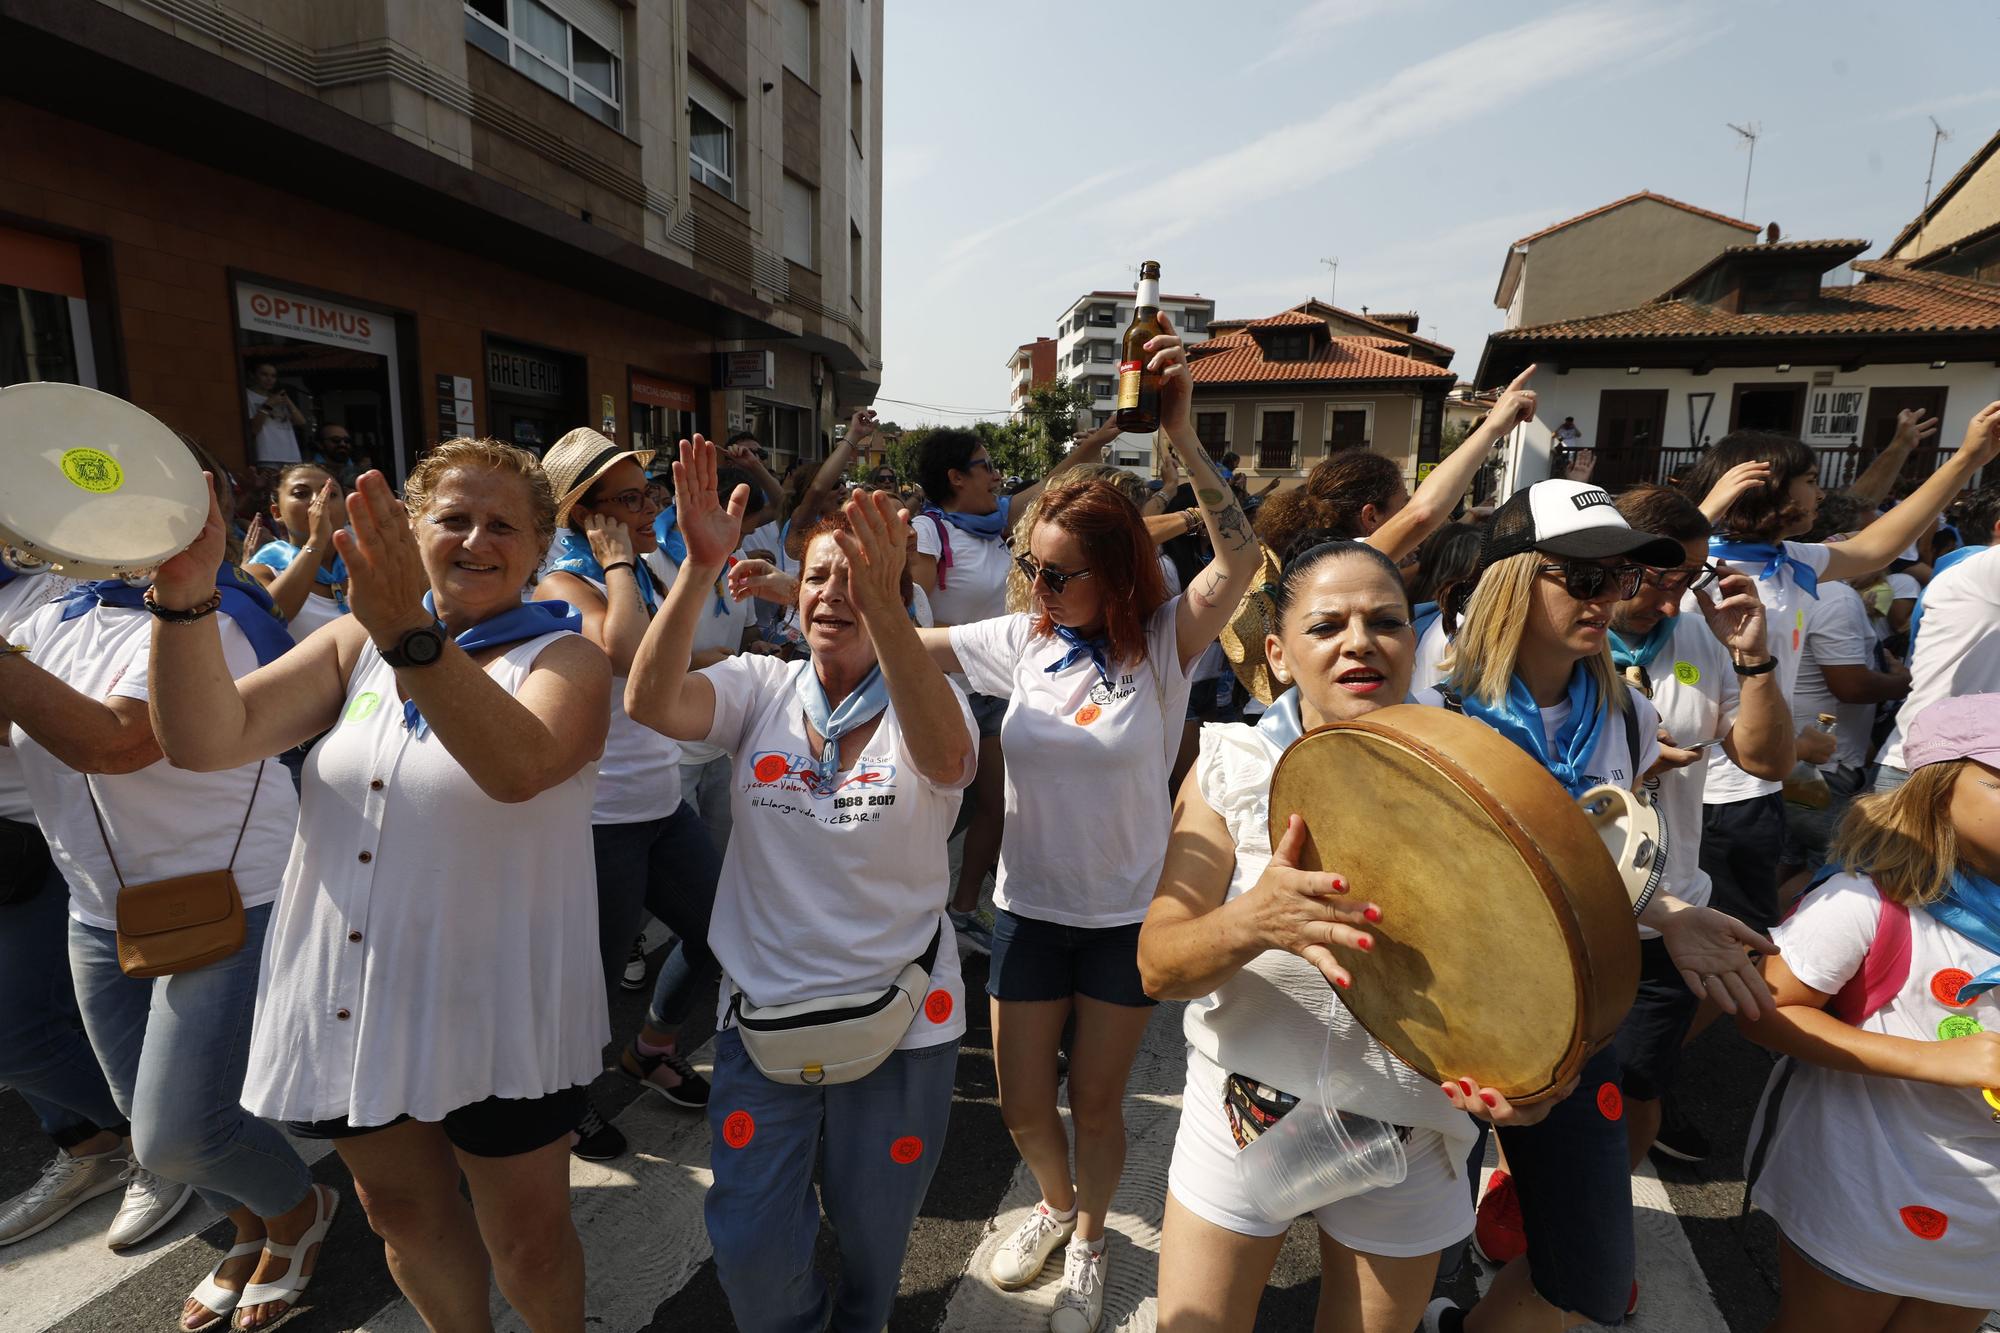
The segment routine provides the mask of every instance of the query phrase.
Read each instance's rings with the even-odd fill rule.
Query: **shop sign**
[[[560,360],[522,350],[489,345],[487,352],[487,380],[489,388],[512,394],[546,398],[561,398],[565,392],[564,369]]]
[[[395,352],[394,318],[381,313],[357,308],[320,298],[306,296],[246,283],[237,284],[238,319],[242,328],[317,343],[361,349],[392,357]]]
[[[654,406],[681,412],[696,412],[698,408],[695,390],[682,384],[635,371],[630,373],[631,395],[634,404]]]
[[[726,389],[757,389],[768,390],[775,387],[775,354],[771,350],[716,353],[717,386]]]

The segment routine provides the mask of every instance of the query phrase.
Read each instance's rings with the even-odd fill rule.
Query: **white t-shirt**
[[[1615,713],[1607,717],[1600,728],[1597,745],[1584,767],[1584,776],[1591,785],[1611,785],[1633,789],[1636,774],[1649,770],[1659,757],[1659,715],[1651,702],[1633,690],[1627,693],[1636,714],[1641,753],[1635,766],[1630,754],[1623,715]],[[1570,706],[1566,700],[1540,710],[1546,741],[1550,746],[1568,718]],[[1437,688],[1413,689],[1409,702],[1431,706],[1444,706],[1444,698]]]
[[[757,602],[751,597],[739,602],[728,597],[725,570],[719,608],[716,597],[706,598],[702,617],[696,627],[691,649],[696,654],[715,649],[726,649],[732,654],[741,650],[745,632],[754,621]],[[659,578],[663,589],[671,589],[678,575],[679,565],[658,549],[645,555],[645,561]],[[678,748],[682,762],[690,764],[705,763],[723,755],[722,749],[699,742],[680,742]]]
[[[1897,724],[1877,757],[1884,766],[1903,768],[1903,739],[1907,724],[1932,703],[1956,695],[2000,691],[2000,547],[1992,547],[1959,561],[1932,580],[1924,595],[1924,618],[1911,663],[1912,687],[1897,714]]]
[[[725,852],[707,939],[725,974],[718,998],[718,1026],[726,1023],[731,993],[740,989],[756,1006],[778,1005],[884,988],[925,951],[941,922],[951,888],[946,843],[965,788],[975,775],[977,735],[968,706],[960,699],[960,722],[971,749],[958,781],[937,785],[914,770],[892,701],[854,765],[842,771],[829,792],[816,791],[811,743],[792,681],[812,664],[744,653],[702,671],[715,690],[715,717],[707,741],[736,757],[731,782],[732,834]],[[966,1028],[957,950],[947,922],[923,1011],[898,1048],[920,1048],[956,1039]]]
[[[1425,629],[1418,642],[1415,655],[1411,685],[1413,690],[1426,689],[1436,686],[1445,678],[1443,660],[1451,641],[1445,631],[1443,615],[1439,615]]]
[[[2000,1305],[2000,1269],[1992,1260],[2000,1245],[2000,1128],[1978,1090],[1849,1073],[1798,1061],[1777,1113],[1766,1162],[1751,1196],[1803,1250],[1854,1281],[1890,1293],[1983,1310]],[[1988,992],[1966,1005],[1946,1005],[1937,992],[1955,993],[1959,978],[1941,977],[1952,969],[1974,977],[2000,959],[1915,907],[1909,914],[1912,966],[1898,995],[1858,1024],[1859,1030],[1922,1042],[1938,1041],[1969,1018],[1974,1030],[2000,1031],[2000,993]],[[1841,874],[1806,896],[1794,914],[1771,931],[1792,973],[1815,990],[1835,994],[1858,972],[1876,934],[1882,902],[1869,879]],[[1768,1115],[1768,1090],[1749,1141],[1758,1143]]]
[[[1653,662],[1647,673],[1660,723],[1676,745],[1688,745],[1725,736],[1735,722],[1740,706],[1740,685],[1727,649],[1715,638],[1690,595],[1676,619],[1672,637]],[[1659,775],[1657,802],[1666,833],[1667,863],[1662,890],[1695,906],[1706,906],[1712,895],[1712,880],[1699,864],[1706,765],[1700,761]],[[1655,938],[1658,932],[1640,925],[1641,938]]]
[[[657,730],[632,720],[625,710],[624,699],[627,676],[613,676],[610,695],[610,725],[598,765],[591,820],[592,824],[612,825],[644,822],[671,817],[681,805],[680,765],[683,751],[680,744]],[[565,571],[594,589],[608,604],[609,592],[604,581],[578,572]]]
[[[287,412],[281,409],[269,415],[258,416],[253,448],[254,462],[267,464],[298,462],[301,458],[296,430]],[[255,390],[247,390],[247,415],[256,414],[269,397]]]
[[[1826,666],[1873,666],[1877,641],[1863,601],[1857,591],[1843,583],[1821,583],[1819,600],[1809,605],[1799,674],[1790,702],[1796,728],[1817,727],[1819,713],[1834,715],[1836,751],[1832,764],[1857,770],[1865,766],[1876,712],[1875,703],[1844,704],[1831,693],[1820,668]]]
[[[251,814],[234,862],[234,877],[245,908],[271,903],[278,893],[298,819],[298,803],[287,772],[274,758],[262,765],[262,783],[254,783],[258,763],[209,774],[180,769],[162,758],[132,773],[87,777],[57,759],[16,725],[11,733],[38,821],[70,888],[72,918],[94,927],[115,929],[120,870],[128,886],[225,868],[247,810]],[[152,616],[143,609],[98,606],[65,623],[60,604],[51,604],[31,615],[19,632],[37,664],[91,700],[148,699]],[[242,678],[258,668],[255,652],[235,622],[223,615],[219,621],[224,657],[233,677]],[[91,806],[92,789],[117,855],[115,871]]]
[[[796,576],[799,570],[799,562],[787,554],[784,539],[785,525],[773,520],[754,529],[745,537],[737,552],[739,557],[747,557],[751,551],[768,552],[776,568],[781,572]],[[754,599],[752,605],[756,621],[766,637],[775,639],[781,628],[788,625],[796,632],[796,606]],[[659,557],[664,564],[665,558],[663,554]]]
[[[1791,566],[1783,564],[1771,578],[1761,578],[1763,562],[1718,560],[1718,565],[1753,578],[1766,609],[1769,641],[1783,693],[1789,700],[1794,696],[1805,632],[1806,610],[1814,599],[1798,585]],[[1753,777],[1742,770],[1718,747],[1709,752],[1705,799],[1708,804],[1728,804],[1779,791],[1782,783]],[[1786,555],[1823,574],[1830,554],[1826,545],[1787,541],[1781,544]]]
[[[939,534],[948,525],[932,516],[920,514],[913,520],[919,554],[940,558],[944,540],[949,540],[952,562],[947,569],[939,558],[938,590],[930,597],[931,611],[940,625],[962,625],[1005,615],[1007,578],[1012,565],[1012,555],[1003,539],[987,539],[951,526],[947,538]]]
[[[68,586],[68,582],[49,572],[17,576],[0,587],[0,639],[15,641],[17,629],[45,603],[60,595]],[[19,759],[11,746],[0,746],[0,817],[20,823],[33,823],[34,814]]]
[[[1177,567],[1169,556],[1162,552],[1157,555],[1169,598],[1182,594],[1183,588]]]
[[[1014,614],[951,628],[951,643],[972,690],[1008,700],[1000,735],[1008,759],[1005,798],[1006,819],[994,900],[997,907],[1031,918],[1085,929],[1127,925],[1143,920],[1162,871],[1171,813],[1167,778],[1180,741],[1192,681],[1178,656],[1178,598],[1162,603],[1147,623],[1147,660],[1112,666],[1113,685],[1105,685],[1087,656],[1052,674],[1046,669],[1068,651],[1061,639],[1034,636],[1030,615]]]

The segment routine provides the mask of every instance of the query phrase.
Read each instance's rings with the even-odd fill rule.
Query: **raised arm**
[[[1157,459],[1160,471],[1160,486],[1150,494],[1140,510],[1142,516],[1149,518],[1166,513],[1166,507],[1178,489],[1180,482],[1179,474],[1172,449],[1158,450]]]
[[[1100,461],[1104,448],[1121,434],[1114,415],[1112,420],[1076,438],[1071,449],[1047,474],[1011,497],[1009,513],[1010,525],[1017,524],[1051,481],[1069,470]]]
[[[309,508],[309,536],[283,571],[274,571],[261,564],[246,565],[244,570],[265,587],[279,612],[289,621],[296,618],[316,584],[322,557],[333,550],[334,515],[339,505],[337,483],[329,479],[314,497]]]
[[[1753,776],[1775,781],[1785,779],[1795,764],[1793,719],[1777,672],[1770,671],[1739,678],[1740,699],[1737,714],[1721,744],[1730,759]],[[1693,593],[1713,635],[1729,650],[1733,664],[1752,668],[1770,660],[1766,612],[1753,579],[1741,574],[1729,574],[1717,586],[1718,598],[1698,589]]]
[[[1878,506],[1887,499],[1898,477],[1916,446],[1936,436],[1939,430],[1939,419],[1926,416],[1921,409],[1903,409],[1897,414],[1895,431],[1891,441],[1863,472],[1846,489],[1849,494],[1869,505]]]
[[[602,594],[587,581],[568,573],[550,573],[535,586],[535,601],[563,600],[583,615],[583,635],[605,652],[615,676],[627,676],[649,620],[639,581],[642,575],[628,525],[614,517],[593,513],[585,519],[585,533],[594,557],[605,573],[606,592]]]
[[[794,530],[805,531],[830,507],[832,497],[853,461],[857,447],[868,439],[875,431],[876,414],[868,408],[859,408],[852,414],[846,436],[834,445],[827,458],[819,467],[791,518]]]
[[[1982,407],[1970,421],[1962,445],[1945,465],[1939,468],[1909,498],[1845,541],[1827,545],[1828,561],[1821,578],[1840,580],[1883,568],[1924,535],[1950,502],[2000,449],[2000,400]]]
[[[1533,419],[1537,408],[1537,394],[1527,385],[1537,366],[1529,365],[1510,384],[1482,423],[1448,456],[1439,462],[1420,484],[1408,503],[1363,541],[1397,562],[1445,523],[1468,490],[1494,443],[1520,424]]]
[[[1769,483],[1771,475],[1771,464],[1761,460],[1754,460],[1734,466],[1720,478],[1700,503],[1701,510],[1712,526],[1720,523],[1723,517],[1738,499],[1745,494]]]
[[[900,581],[907,553],[906,531],[908,518],[894,498],[878,491],[852,497],[845,506],[849,530],[833,534],[849,565],[849,592],[869,636],[914,767],[928,782],[955,787],[968,781],[977,756],[976,741],[965,725],[959,695],[924,645],[901,600]]]
[[[715,695],[710,682],[689,670],[695,632],[716,579],[721,575],[738,536],[749,488],[739,484],[725,509],[716,499],[717,450],[700,435],[683,442],[673,469],[678,506],[677,521],[688,551],[663,606],[648,628],[633,661],[624,693],[627,716],[676,740],[702,741],[714,725]]]

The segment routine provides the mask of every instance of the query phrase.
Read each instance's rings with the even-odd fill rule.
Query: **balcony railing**
[[[1296,440],[1258,440],[1257,447],[1258,469],[1266,471],[1290,471],[1295,467]]]
[[[1706,450],[1702,447],[1648,447],[1605,450],[1598,452],[1590,480],[1614,494],[1638,485],[1670,484],[1690,471]],[[1814,446],[1820,462],[1819,482],[1824,490],[1838,490],[1852,484],[1865,470],[1878,451],[1858,445],[1841,446]],[[1894,489],[1899,492],[1912,489],[1951,458],[1957,446],[1915,449],[1900,474]],[[1551,476],[1563,477],[1574,449],[1557,445],[1552,452]]]

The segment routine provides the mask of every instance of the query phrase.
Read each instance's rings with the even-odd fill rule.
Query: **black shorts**
[[[575,1130],[587,1107],[587,1089],[579,1084],[532,1100],[491,1097],[448,1112],[440,1123],[448,1140],[459,1150],[480,1157],[508,1157],[534,1151]],[[352,1127],[345,1117],[309,1122],[286,1122],[286,1128],[296,1137],[334,1141],[364,1136],[411,1120],[405,1114],[382,1126]]]
[[[1759,932],[1767,932],[1778,920],[1777,892],[1780,866],[1785,861],[1787,840],[1785,805],[1781,791],[1732,802],[1704,805],[1699,865],[1713,880],[1712,907],[1736,917]]]
[[[1136,959],[1140,923],[1098,928],[1069,926],[1022,916],[1003,909],[996,911],[987,990],[995,1000],[1025,1002],[1060,1000],[1079,994],[1105,1003],[1146,1008],[1157,1003],[1144,992]]]
[[[1009,700],[1005,698],[969,692],[968,701],[979,736],[983,738],[999,736]]]
[[[1698,1006],[1698,998],[1687,986],[1661,938],[1641,940],[1641,974],[1635,1001],[1616,1033],[1614,1043],[1620,1064],[1623,1094],[1641,1102],[1660,1099],[1670,1088],[1677,1070],[1682,1045]]]

